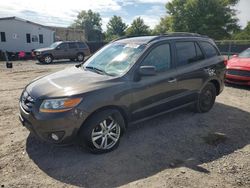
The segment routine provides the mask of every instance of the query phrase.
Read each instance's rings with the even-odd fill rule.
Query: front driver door
[[[64,56],[67,56],[68,50],[68,43],[63,43],[59,45],[54,51],[54,57],[57,59],[61,59],[68,58]]]
[[[164,111],[174,107],[175,105],[173,102],[175,96],[178,92],[177,88],[176,71],[173,65],[173,59],[171,53],[171,47],[170,43],[163,43],[153,47],[142,61],[139,66],[144,66],[146,65],[151,66],[155,66],[157,74],[153,76],[142,76],[139,81],[133,83],[133,91],[132,95],[133,105],[131,106],[132,114],[132,119],[135,120],[146,118],[154,114],[164,112]]]

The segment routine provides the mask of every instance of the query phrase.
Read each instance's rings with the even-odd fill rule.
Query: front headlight
[[[41,52],[37,51],[39,52],[36,52],[36,55],[41,55]]]
[[[63,112],[70,110],[74,107],[78,105],[81,102],[82,98],[63,98],[59,99],[48,99],[43,101],[40,107],[40,112],[50,113]]]

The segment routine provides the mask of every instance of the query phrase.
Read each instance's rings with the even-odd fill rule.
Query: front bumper
[[[225,77],[225,81],[228,83],[230,83],[242,85],[249,85],[250,87],[250,77],[246,76],[242,76],[236,75],[226,74]]]
[[[40,113],[34,112],[35,110],[28,113],[24,110],[21,104],[19,106],[20,112],[19,119],[23,125],[38,138],[42,140],[50,143],[59,144],[66,144],[72,142],[75,138],[79,129],[88,115],[86,112],[81,111],[81,110],[76,108],[64,113],[53,113],[55,114]],[[56,134],[58,136],[58,140],[55,140],[52,135],[52,134]]]

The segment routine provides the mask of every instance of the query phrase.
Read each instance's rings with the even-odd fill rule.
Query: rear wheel
[[[84,61],[84,54],[80,53],[78,53],[77,56],[77,58],[76,58],[78,62],[80,62]]]
[[[202,90],[198,97],[198,99],[195,105],[195,108],[194,108],[196,112],[203,113],[210,111],[214,104],[216,97],[216,89],[213,83],[208,83]]]
[[[81,145],[87,147],[91,152],[96,153],[105,153],[111,151],[116,148],[119,144],[122,133],[125,129],[125,123],[123,118],[119,111],[111,109],[109,110],[105,110],[94,114],[88,119],[86,123],[84,123],[79,133],[79,140]]]

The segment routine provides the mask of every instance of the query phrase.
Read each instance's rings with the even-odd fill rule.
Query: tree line
[[[113,15],[109,21],[105,32],[102,31],[102,20],[100,14],[91,10],[85,11],[81,11],[77,16],[77,18],[70,27],[82,29],[85,31],[85,36],[88,41],[102,41],[100,40],[110,41],[119,37],[126,36],[156,35],[171,32],[188,32],[197,33],[208,36],[217,40],[229,39],[242,40],[250,40],[250,21],[245,28],[241,29],[238,23],[237,13],[235,6],[239,0],[173,0],[165,4],[166,11],[166,15],[160,19],[159,23],[152,29],[144,23],[144,21],[140,16],[132,21],[131,25],[127,25],[120,16]]]

